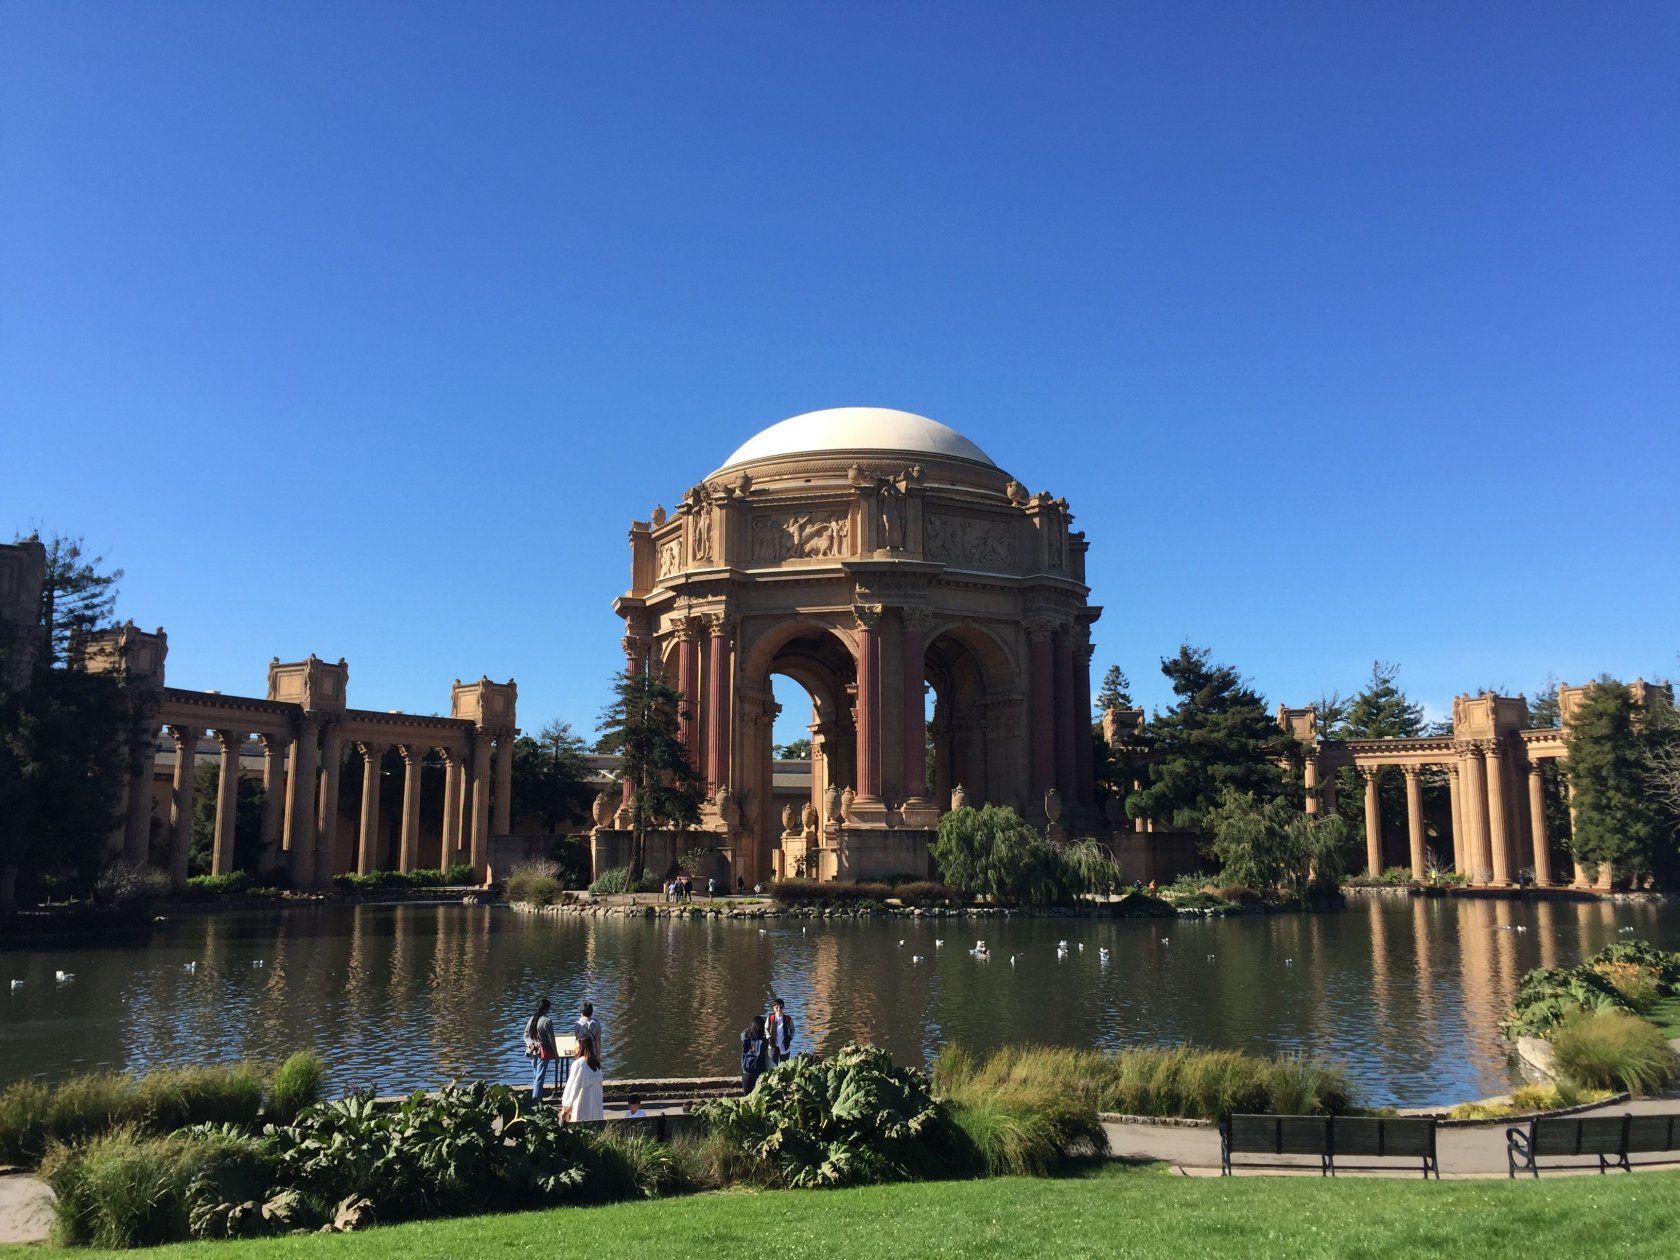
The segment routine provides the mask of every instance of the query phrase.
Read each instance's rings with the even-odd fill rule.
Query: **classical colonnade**
[[[158,731],[165,730],[175,746],[165,823],[170,874],[178,885],[186,881],[199,748],[207,731],[216,740],[219,768],[211,874],[229,874],[234,868],[234,833],[242,753],[253,735],[261,746],[264,799],[260,829],[260,874],[284,864],[295,888],[321,887],[347,869],[366,875],[386,867],[381,841],[381,763],[388,748],[400,753],[404,766],[396,870],[469,863],[482,883],[488,872],[489,837],[510,830],[516,688],[514,683],[454,682],[450,718],[350,709],[345,702],[349,667],[312,656],[297,663],[270,662],[266,699],[171,688],[162,683],[167,636],[138,630],[131,624],[86,637],[79,647],[84,667],[96,672],[121,669],[134,711],[134,737],[123,787],[123,810],[109,847],[131,861],[146,861],[150,854]],[[421,772],[427,757],[440,756],[445,771],[440,844],[422,853]],[[341,834],[341,764],[349,746],[359,754],[362,773],[360,810],[353,833]]]

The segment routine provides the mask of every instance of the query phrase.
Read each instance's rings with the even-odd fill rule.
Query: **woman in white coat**
[[[577,1052],[562,1094],[561,1115],[566,1123],[603,1120],[603,1097],[601,1068],[591,1038],[581,1035],[577,1040]]]

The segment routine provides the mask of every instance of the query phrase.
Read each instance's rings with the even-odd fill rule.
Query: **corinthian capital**
[[[884,611],[883,605],[878,604],[854,604],[853,609],[854,615],[858,629],[872,631],[878,628]]]

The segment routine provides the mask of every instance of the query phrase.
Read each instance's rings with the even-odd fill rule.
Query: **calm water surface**
[[[1016,1041],[1106,1047],[1165,1042],[1329,1056],[1347,1063],[1370,1104],[1435,1105],[1504,1091],[1511,1071],[1496,1029],[1523,972],[1536,965],[1572,965],[1628,928],[1666,948],[1680,948],[1680,906],[1352,899],[1345,913],[1173,921],[1024,920],[644,920],[534,917],[487,907],[417,905],[341,907],[180,918],[133,946],[0,952],[0,1082],[109,1065],[121,1069],[245,1058],[267,1062],[311,1044],[327,1059],[335,1086],[370,1085],[391,1093],[463,1076],[516,1079],[523,1070],[519,1035],[534,1000],[548,994],[565,1014],[591,998],[603,1023],[609,1076],[725,1075],[738,1069],[738,1030],[778,992],[789,1000],[801,1047],[828,1052],[850,1038],[876,1041],[902,1061],[929,1060],[950,1039],[980,1050]],[[977,935],[990,942],[989,962],[968,956]],[[1057,940],[1069,940],[1070,956],[1058,962]]]

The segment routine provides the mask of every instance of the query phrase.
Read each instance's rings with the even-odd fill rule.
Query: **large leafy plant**
[[[896,1067],[884,1050],[849,1043],[833,1056],[820,1062],[801,1056],[769,1070],[748,1097],[705,1103],[699,1111],[714,1131],[747,1156],[762,1161],[767,1182],[793,1187],[828,1187],[923,1179],[974,1171],[975,1153],[942,1105],[933,1099],[927,1074],[917,1069]]]

